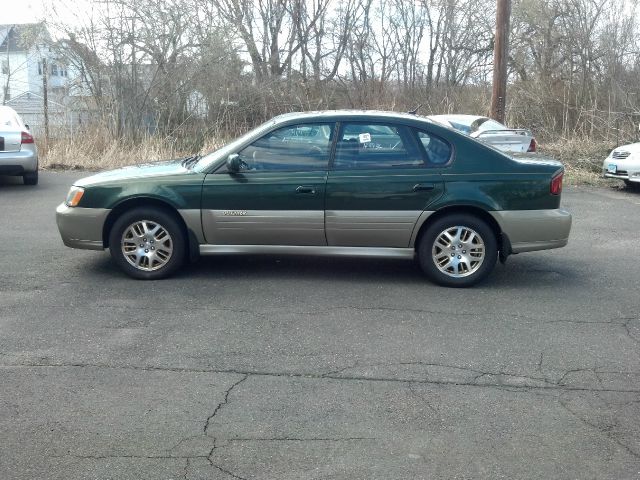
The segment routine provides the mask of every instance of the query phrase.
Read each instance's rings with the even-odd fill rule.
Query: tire
[[[154,280],[168,277],[181,267],[185,260],[186,248],[186,241],[184,232],[180,224],[174,215],[162,209],[150,207],[139,207],[123,213],[114,223],[109,235],[109,248],[113,261],[126,273],[135,279]]]
[[[470,287],[484,280],[491,272],[495,266],[498,255],[496,235],[487,223],[475,216],[467,214],[451,214],[436,220],[428,226],[421,238],[417,250],[419,263],[423,271],[434,283],[448,287]]]
[[[37,185],[38,183],[38,171],[36,170],[35,172],[31,172],[23,174],[23,183],[26,185]]]

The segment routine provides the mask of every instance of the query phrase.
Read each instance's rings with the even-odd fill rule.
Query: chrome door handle
[[[314,187],[310,186],[298,186],[296,189],[296,193],[305,194],[315,194],[316,192]]]
[[[428,191],[433,190],[435,189],[435,185],[431,183],[425,183],[423,184],[418,184],[414,185],[413,190],[414,192],[421,191]]]

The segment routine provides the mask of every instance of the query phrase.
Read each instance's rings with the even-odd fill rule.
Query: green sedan
[[[57,209],[57,222],[64,245],[75,248],[100,250],[109,249],[115,263],[131,276],[140,279],[158,279],[168,276],[200,255],[261,254],[335,255],[416,259],[427,276],[440,285],[466,288],[488,277],[499,257],[503,261],[511,254],[566,246],[571,226],[571,214],[560,207],[564,168],[558,161],[531,156],[516,158],[418,115],[354,110],[282,114],[208,155],[110,170],[74,182],[65,201]]]

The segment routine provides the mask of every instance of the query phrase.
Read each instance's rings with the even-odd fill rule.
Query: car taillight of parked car
[[[550,186],[550,193],[554,195],[558,195],[561,193],[562,189],[562,184],[564,172],[559,173],[559,174],[552,178]]]
[[[532,138],[529,146],[527,151],[530,152],[536,152],[537,148],[537,143],[535,139],[536,138]]]
[[[24,132],[24,130],[21,134],[21,143],[24,144],[32,144],[34,143],[34,139],[32,135],[27,132]]]

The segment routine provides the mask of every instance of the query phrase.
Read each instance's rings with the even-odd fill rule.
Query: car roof
[[[476,115],[460,114],[441,114],[439,115],[430,115],[427,117],[437,120],[453,121],[461,123],[467,122],[471,123],[478,119],[489,118],[485,116]]]
[[[361,119],[364,117],[369,117],[376,119],[413,120],[418,120],[433,123],[426,117],[409,113],[389,111],[375,110],[346,109],[344,110],[331,110],[287,113],[277,116],[273,119],[276,123],[280,123],[292,120],[319,119],[335,119],[336,117],[349,118],[356,118]]]
[[[5,115],[18,115],[16,111],[12,108],[8,106],[2,105],[0,105],[0,116]]]

